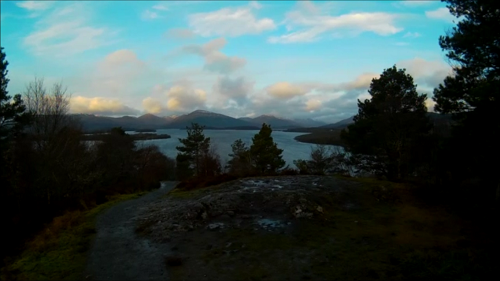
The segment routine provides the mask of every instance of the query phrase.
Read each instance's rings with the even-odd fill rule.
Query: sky
[[[347,118],[357,113],[357,100],[369,99],[368,89],[372,79],[394,65],[412,75],[419,92],[428,96],[427,104],[430,112],[433,108],[432,92],[452,70],[438,42],[439,37],[455,26],[457,19],[450,14],[444,3],[435,1],[186,1],[1,1],[1,43],[9,63],[9,95],[21,93],[34,78],[43,79],[48,89],[55,83],[63,83],[71,97],[70,112],[112,116],[154,114],[158,116],[180,115],[198,109],[207,110],[235,117],[255,117],[265,113],[286,118],[309,118],[330,123]]]

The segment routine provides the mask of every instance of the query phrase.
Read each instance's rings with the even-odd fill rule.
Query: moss
[[[9,280],[77,280],[82,278],[82,274],[84,270],[87,253],[90,248],[91,242],[96,232],[95,225],[97,215],[106,209],[122,201],[138,198],[146,192],[131,194],[114,196],[106,203],[84,212],[78,211],[69,212],[60,217],[56,217],[46,228],[27,244],[23,253],[2,269],[2,279]]]
[[[334,279],[343,280],[427,280],[435,277],[446,280],[481,280],[494,270],[493,256],[484,249],[474,248],[470,243],[460,246],[458,242],[470,239],[463,236],[463,228],[468,227],[469,223],[449,212],[443,207],[424,205],[411,195],[411,186],[372,179],[352,179],[352,188],[346,188],[343,193],[326,194],[314,202],[323,206],[324,213],[314,219],[295,219],[290,227],[285,231],[268,232],[249,229],[228,229],[209,239],[215,246],[209,250],[205,250],[187,253],[193,261],[198,258],[204,262],[205,268],[196,268],[205,274],[217,272],[218,279],[225,280],[307,279],[316,280]],[[175,279],[185,279],[187,273],[193,270],[187,265],[183,270],[176,273]],[[346,200],[355,204],[356,208],[341,208]],[[388,194],[398,197],[400,201],[380,200],[378,198],[389,198]],[[200,234],[199,239],[198,243],[205,243],[204,237]],[[228,241],[232,243],[230,247],[226,247]],[[470,253],[477,252],[478,258]],[[233,247],[239,251],[233,253]]]

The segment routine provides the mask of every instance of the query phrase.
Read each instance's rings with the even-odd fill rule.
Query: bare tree
[[[71,127],[78,127],[76,120],[69,115],[69,104],[70,96],[67,92],[67,89],[60,83],[55,83],[49,93],[47,90],[42,79],[35,78],[35,80],[27,85],[23,97],[27,112],[32,116],[32,124],[28,128],[27,132],[34,138],[38,147],[41,148],[41,146],[66,128]]]
[[[25,130],[33,147],[37,162],[38,160],[36,183],[40,188],[37,192],[44,192],[49,205],[54,201],[61,201],[63,197],[75,196],[84,188],[82,184],[88,179],[83,179],[81,175],[90,168],[91,160],[86,156],[90,154],[88,148],[81,140],[81,125],[68,114],[70,96],[61,83],[55,83],[49,92],[45,87],[43,79],[36,79],[27,85],[23,97],[27,112],[31,115],[31,123]]]

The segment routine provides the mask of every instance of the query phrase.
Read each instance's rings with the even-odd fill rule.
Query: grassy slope
[[[494,268],[493,233],[489,234],[482,224],[475,224],[448,211],[443,207],[426,204],[414,196],[409,187],[403,185],[367,179],[351,179],[364,182],[363,188],[346,194],[344,199],[357,202],[360,207],[352,210],[343,210],[335,207],[325,208],[325,217],[320,220],[299,220],[298,225],[292,234],[272,233],[261,235],[238,229],[219,233],[213,238],[200,237],[200,242],[196,237],[188,243],[199,243],[194,253],[190,253],[190,259],[203,260],[203,267],[199,268],[200,274],[217,272],[217,279],[224,280],[310,279],[315,280],[426,280],[437,277],[441,280],[487,280]],[[196,269],[185,266],[172,269],[173,280],[183,280]],[[184,192],[177,191],[175,196],[185,198],[196,195],[199,190]],[[324,198],[323,206],[334,206],[339,198]],[[213,247],[205,250],[206,241],[210,241]],[[234,249],[239,251],[230,255],[224,253]],[[240,249],[245,244],[245,251]]]
[[[7,262],[8,265],[2,269],[1,280],[79,280],[84,269],[87,255],[92,240],[96,232],[95,225],[97,215],[114,204],[123,201],[136,198],[144,194],[144,192],[140,193],[130,194],[116,196],[106,203],[86,211],[77,211],[69,212],[62,216],[56,218],[40,233],[31,241],[27,242],[25,251],[18,257]]]

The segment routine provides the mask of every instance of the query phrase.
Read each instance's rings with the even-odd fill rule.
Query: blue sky
[[[437,39],[456,24],[444,3],[436,1],[346,1],[342,2],[306,1],[222,1],[216,2],[196,1],[58,1],[1,1],[1,43],[9,62],[9,94],[23,93],[25,85],[36,78],[43,78],[48,87],[62,81],[71,95],[71,112],[115,116],[151,113],[161,116],[182,114],[197,109],[209,110],[237,117],[271,114],[291,118],[311,118],[328,122],[334,122],[357,113],[357,99],[368,98],[367,90],[371,81],[385,69],[394,66],[406,69],[414,78],[420,92],[428,94],[428,107],[432,110],[431,91],[451,72]]]

